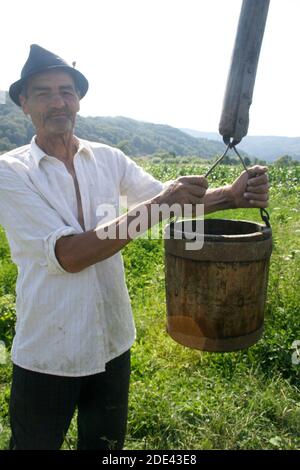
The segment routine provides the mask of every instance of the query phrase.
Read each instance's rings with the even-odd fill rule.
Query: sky
[[[0,50],[1,54],[0,77],[0,90],[7,90],[10,84],[18,79],[22,68],[28,56],[30,44],[35,43],[58,54],[70,63],[75,60],[77,69],[84,73],[90,83],[89,92],[81,102],[80,114],[86,116],[124,116],[144,121],[210,132],[218,132],[224,93],[242,0],[83,0],[45,0],[2,0],[0,7]],[[255,85],[248,135],[265,135],[300,136],[299,108],[300,104],[300,0],[271,0]]]

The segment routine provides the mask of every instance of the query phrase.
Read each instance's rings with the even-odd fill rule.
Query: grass
[[[132,351],[132,371],[127,439],[125,445],[127,449],[300,449],[300,365],[291,364],[292,342],[300,338],[300,168],[271,168],[270,177],[272,182],[270,212],[273,234],[274,247],[271,260],[268,297],[265,315],[265,332],[263,338],[249,349],[233,353],[206,353],[186,348],[175,343],[165,332],[164,252],[162,240],[148,240],[140,238],[127,246],[123,251],[127,281],[137,327],[137,338]],[[14,286],[16,270],[11,263],[4,233],[0,231],[0,310],[13,313]],[[0,448],[6,448],[9,436],[8,407],[11,373],[11,364],[0,365]],[[195,165],[146,165],[146,169],[160,179],[169,180],[181,174],[202,174],[206,168]],[[236,167],[219,167],[210,178],[212,185],[228,184],[240,171]],[[259,210],[239,210],[213,214],[216,217],[255,220],[259,221]],[[74,418],[64,445],[66,449],[76,449],[76,426]],[[1,331],[8,337],[11,327],[6,325]]]

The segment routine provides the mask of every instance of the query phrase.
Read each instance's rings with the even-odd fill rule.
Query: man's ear
[[[29,113],[28,107],[27,104],[27,98],[25,96],[21,95],[19,95],[19,101],[21,105],[22,109],[24,113],[24,114],[28,115]]]

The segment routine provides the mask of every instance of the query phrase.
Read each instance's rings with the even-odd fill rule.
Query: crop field
[[[271,259],[268,294],[265,316],[265,328],[263,338],[250,348],[235,353],[211,353],[190,349],[176,343],[165,333],[166,316],[164,270],[164,245],[162,239],[153,240],[142,237],[130,243],[123,251],[127,281],[137,329],[137,339],[132,349],[132,369],[130,395],[128,429],[125,449],[300,449],[300,363],[297,359],[297,352],[291,345],[300,338],[300,166],[282,168],[270,166],[269,172],[271,185],[269,210],[273,233],[273,253]],[[0,340],[10,349],[14,330],[15,312],[15,287],[17,268],[11,261],[9,250],[4,231],[0,228]],[[0,365],[0,449],[7,449],[9,436],[8,408],[11,377],[11,364],[9,358],[4,359],[3,344]],[[185,174],[203,174],[208,166],[193,164],[153,164],[145,162],[144,168],[163,182]],[[240,172],[239,167],[225,165],[216,168],[209,178],[210,186],[218,186],[232,182]],[[259,209],[244,209],[218,212],[209,217],[227,218],[260,221]],[[64,449],[76,449],[76,426],[74,418],[64,444]]]

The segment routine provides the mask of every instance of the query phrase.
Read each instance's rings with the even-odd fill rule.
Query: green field
[[[282,168],[270,167],[270,213],[273,232],[274,247],[271,262],[264,337],[257,344],[244,351],[224,354],[206,353],[186,348],[175,343],[165,332],[165,301],[163,241],[140,238],[131,243],[123,250],[127,280],[137,327],[137,340],[132,351],[132,373],[128,430],[125,449],[300,449],[300,364],[292,364],[292,343],[300,338],[300,166]],[[10,348],[13,333],[14,321],[15,284],[17,269],[11,262],[4,231],[0,229],[0,339]],[[0,366],[0,449],[5,449],[9,438],[8,407],[11,373],[11,366],[9,362]],[[145,168],[157,178],[167,180],[186,174],[203,174],[207,167],[194,164],[157,164],[145,163]],[[209,178],[212,187],[232,182],[241,170],[237,167],[219,166]],[[254,220],[260,221],[259,210],[250,209],[214,213],[214,217]],[[67,450],[76,447],[76,427],[73,421],[64,445]]]

